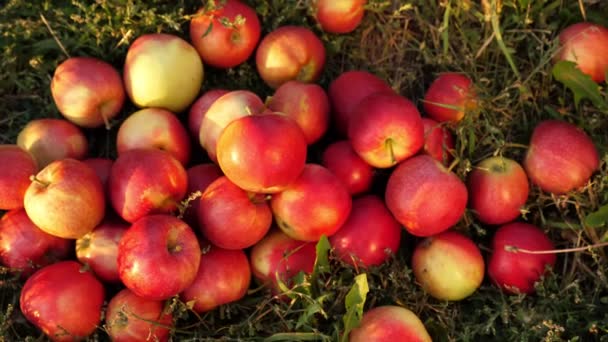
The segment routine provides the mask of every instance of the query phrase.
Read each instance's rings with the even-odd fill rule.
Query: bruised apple
[[[316,11],[315,16],[324,31],[332,33],[341,34],[352,32],[358,27],[362,20],[365,12],[365,8],[366,0],[316,0]]]
[[[37,172],[37,164],[33,156],[19,146],[18,145],[0,145],[0,164],[5,166],[0,174],[0,210],[10,210],[23,208],[24,195],[31,182],[29,177]]]
[[[344,140],[331,143],[325,150],[322,155],[322,164],[341,180],[351,194],[355,195],[367,192],[371,188],[374,175],[374,168],[365,162],[353,149],[349,141]]]
[[[349,337],[349,342],[379,342],[392,341],[425,342],[431,342],[432,340],[421,320],[411,311],[403,307],[391,305],[377,307],[365,312],[358,327],[351,331]]]
[[[595,82],[600,83],[604,81],[608,70],[608,39],[608,28],[600,25],[588,22],[580,22],[569,26],[559,33],[559,41],[560,47],[555,57],[556,61],[565,60],[574,62],[582,72],[590,76]]]
[[[438,122],[442,122],[446,121],[455,122],[462,120],[467,112],[477,107],[477,96],[473,87],[472,80],[463,74],[453,73],[443,73],[434,80],[428,89],[425,95],[423,105],[425,111],[427,115]]]

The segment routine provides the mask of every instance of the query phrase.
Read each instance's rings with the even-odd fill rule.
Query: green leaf
[[[316,258],[311,279],[311,282],[314,284],[318,278],[318,275],[328,273],[330,270],[328,255],[331,245],[327,237],[323,235],[316,245]]]
[[[263,340],[264,342],[287,341],[317,341],[323,339],[325,336],[319,333],[305,332],[295,332],[291,333],[277,333],[272,335],[268,337]]]
[[[584,74],[577,66],[576,63],[569,61],[559,61],[553,68],[552,72],[555,79],[562,83],[574,93],[574,98],[576,107],[579,107],[580,100],[587,98],[597,107],[601,109],[608,107],[608,105],[601,95],[599,85],[594,82],[589,75]]]
[[[315,301],[307,305],[306,308],[299,318],[296,325],[296,330],[301,328],[305,326],[314,326],[313,320],[316,314],[320,314],[325,318],[327,318],[327,314],[323,308],[323,304],[327,299],[332,297],[331,295],[327,294],[315,299]]]
[[[350,331],[358,326],[362,317],[366,296],[369,290],[366,273],[364,273],[355,277],[355,282],[347,294],[345,299],[346,313],[343,318],[344,328],[344,332],[341,338],[342,342],[347,342]]]
[[[608,204],[601,207],[595,212],[589,214],[585,219],[585,225],[589,227],[595,228],[600,227],[604,225],[608,222]]]

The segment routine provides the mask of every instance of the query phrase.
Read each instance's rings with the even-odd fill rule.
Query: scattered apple
[[[187,192],[188,196],[193,196],[196,192],[200,192],[200,195],[190,202],[184,214],[184,221],[194,228],[198,225],[198,209],[200,198],[210,184],[223,175],[221,169],[216,165],[212,163],[205,163],[203,164],[195,165],[186,170],[187,176]]]
[[[199,140],[201,123],[208,110],[215,101],[222,96],[228,93],[230,91],[223,89],[214,89],[206,92],[193,103],[189,111],[188,118],[188,128],[191,135],[195,140]]]
[[[355,195],[367,192],[371,188],[374,176],[374,168],[365,162],[353,149],[349,141],[343,140],[330,144],[325,150],[322,155],[322,165],[338,177],[347,188],[351,195]]]
[[[36,161],[33,156],[19,146],[18,145],[0,145],[0,165],[9,166],[11,167],[4,167],[2,173],[0,173],[0,210],[11,210],[23,208],[24,195],[31,182],[29,177],[37,172],[38,169]]]
[[[566,60],[575,62],[580,70],[591,77],[595,82],[600,83],[605,81],[606,74],[608,73],[608,33],[608,28],[600,25],[588,22],[580,22],[569,26],[559,33],[559,41],[560,47],[555,57],[556,61]]]
[[[455,147],[454,139],[447,127],[443,126],[433,119],[427,118],[422,118],[424,130],[424,141],[423,152],[431,156],[445,165],[443,166],[448,166],[453,158],[452,152]]]
[[[379,342],[392,341],[425,342],[431,342],[432,340],[421,320],[411,311],[403,307],[391,305],[386,305],[374,308],[365,312],[358,327],[351,331],[349,337],[349,342]]]
[[[317,0],[316,2],[315,15],[316,19],[324,31],[337,34],[342,34],[349,33],[355,30],[362,21],[365,11],[366,0],[342,0],[338,1],[334,0]]]
[[[442,122],[446,121],[455,122],[462,120],[467,112],[477,107],[477,96],[473,87],[472,80],[463,74],[453,73],[443,73],[434,80],[427,91],[424,98],[423,105],[425,111],[427,115],[438,122]]]

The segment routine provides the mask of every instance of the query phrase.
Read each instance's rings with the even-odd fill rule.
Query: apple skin
[[[51,94],[58,109],[65,118],[79,126],[93,128],[105,125],[109,130],[109,120],[117,116],[123,105],[126,96],[121,76],[113,66],[99,59],[90,57],[72,57],[62,62],[55,70],[51,83]]]
[[[29,121],[19,133],[17,139],[17,145],[31,154],[37,162],[39,169],[43,168],[54,161],[66,158],[71,158],[80,160],[86,157],[88,150],[88,143],[84,135],[78,127],[66,120],[45,118],[46,119],[37,119]]]
[[[448,128],[440,125],[437,121],[429,118],[422,118],[424,130],[424,137],[425,141],[422,152],[431,156],[445,165],[443,166],[448,166],[454,158],[450,151],[454,151],[455,145],[454,138]]]
[[[377,168],[388,168],[416,154],[424,146],[424,129],[421,117],[415,105],[410,101],[396,94],[384,93],[371,94],[360,102],[352,114],[352,118],[349,122],[348,137],[355,152],[370,165]]]
[[[195,48],[183,39],[175,35],[160,33],[140,35],[130,46],[127,53],[123,71],[123,78],[127,94],[133,103],[140,108],[149,107],[163,108],[175,113],[182,112],[194,101],[199,94],[203,80],[204,73],[202,61]]]
[[[124,289],[119,292],[109,301],[105,316],[106,325],[106,329],[113,342],[168,341],[170,331],[167,327],[172,326],[173,314],[164,311],[165,305],[163,301],[145,299],[138,296],[129,289]]]
[[[26,319],[40,329],[53,341],[72,341],[85,338],[93,333],[101,319],[105,292],[102,284],[97,280],[93,274],[76,261],[62,261],[43,268],[34,273],[25,283],[21,291],[20,300],[20,309]]]
[[[259,74],[266,84],[275,90],[284,83],[290,80],[296,80],[309,83],[317,81],[320,76],[325,64],[326,58],[325,48],[321,40],[309,29],[305,27],[286,25],[278,28],[271,32],[262,39],[258,47],[256,54],[256,66]]]
[[[269,113],[269,114],[249,115],[236,120],[229,124],[218,139],[217,148],[218,164],[227,178],[244,190],[256,193],[276,193],[282,191],[297,179],[302,171],[306,162],[307,148],[305,137],[298,125],[291,119],[282,115]]]
[[[177,209],[178,203],[186,196],[187,186],[187,174],[181,163],[167,152],[154,149],[136,149],[124,152],[116,160],[111,170],[109,182],[110,203],[114,209],[125,221],[133,223],[145,215],[163,213],[169,213]]]
[[[474,212],[479,221],[486,224],[498,225],[507,223],[516,219],[521,213],[521,209],[525,204],[527,200],[529,192],[529,185],[527,176],[521,165],[514,160],[502,157],[490,157],[480,162],[469,175],[467,187],[469,194],[469,206]]]
[[[0,144],[0,165],[10,165],[10,167],[5,167],[0,175],[0,210],[11,210],[23,208],[24,195],[31,182],[28,178],[38,171],[37,163],[33,156],[19,146],[7,144],[5,145]]]
[[[374,308],[364,312],[359,326],[350,332],[349,342],[373,342],[396,341],[421,342],[431,342],[432,340],[421,320],[411,311],[403,307],[390,305],[385,305]]]
[[[51,163],[37,174],[25,193],[24,206],[28,216],[37,227],[49,234],[66,239],[77,239],[94,229],[102,220],[105,214],[106,202],[103,186],[100,179],[92,168],[80,161],[73,159],[64,159]]]
[[[177,218],[167,215],[149,215],[143,217],[134,223],[124,234],[118,245],[118,255],[117,260],[119,276],[124,285],[140,297],[155,300],[165,300],[181,292],[190,286],[195,279],[200,263],[200,246],[192,229],[184,222]]]
[[[412,258],[412,269],[417,281],[426,292],[436,299],[450,301],[459,301],[473,294],[483,282],[485,266],[483,258],[479,249],[472,240],[456,231],[446,231],[437,235],[426,238],[416,246]]]
[[[246,294],[251,282],[252,273],[248,258],[243,250],[227,250],[214,246],[210,246],[208,250],[202,254],[200,266],[198,270],[196,278],[190,287],[184,290],[180,295],[181,300],[187,303],[194,300],[193,310],[199,314],[205,312],[211,311],[219,306],[237,301],[243,298]]]
[[[363,267],[376,266],[385,262],[391,255],[396,253],[399,249],[402,229],[399,223],[395,219],[387,208],[382,199],[374,195],[367,195],[353,199],[352,209],[348,218],[338,231],[329,238],[330,243],[339,259],[348,264]]]
[[[369,191],[372,185],[374,174],[374,168],[365,162],[353,149],[348,139],[331,143],[325,150],[322,155],[322,165],[328,169],[341,180],[347,188],[351,195],[357,195]]]
[[[223,176],[221,169],[216,165],[212,163],[205,163],[190,167],[186,170],[187,176],[187,194],[190,196],[197,191],[203,194],[208,186],[219,177]],[[190,202],[189,205],[184,214],[184,221],[189,225],[194,228],[198,226],[198,208],[200,200],[200,195],[199,197]]]
[[[427,155],[420,155],[411,158],[398,165],[389,178],[386,188],[385,199],[387,206],[396,219],[400,222],[409,233],[415,236],[425,237],[437,234],[448,229],[459,221],[465,211],[468,197],[467,188],[458,176],[448,170],[438,161]]]
[[[36,227],[27,215],[24,209],[15,209],[4,214],[0,219],[0,264],[10,268],[21,273],[21,277],[24,279],[28,277],[37,269],[64,259],[68,257],[73,248],[72,241],[64,239],[48,234]]]
[[[569,26],[560,32],[559,37],[560,48],[555,57],[555,61],[568,60],[576,63],[579,69],[584,73],[590,76],[595,82],[600,83],[605,81],[605,76],[608,71],[608,60],[606,57],[608,54],[608,28],[604,27],[600,25],[587,22],[580,22]]]
[[[463,74],[453,73],[442,73],[432,82],[425,95],[423,105],[425,113],[431,118],[439,122],[449,121],[450,122],[458,122],[464,118],[465,113],[477,107],[477,96],[473,87],[472,80]]]
[[[270,203],[278,227],[291,238],[302,241],[317,241],[324,235],[328,237],[334,234],[346,221],[352,209],[352,198],[344,185],[333,173],[323,166],[315,164],[306,164],[298,179],[281,192],[272,196]]]
[[[344,34],[352,32],[358,27],[362,20],[365,13],[366,0],[348,0],[344,1],[326,0],[317,0],[315,16],[317,21],[321,26],[324,31],[336,34]]]
[[[93,169],[100,179],[102,183],[103,189],[107,189],[112,166],[114,162],[111,158],[88,158],[83,160],[83,162]]]
[[[268,108],[276,113],[283,114],[295,120],[302,130],[306,138],[307,144],[312,144],[318,141],[327,131],[329,124],[329,101],[326,92],[318,85],[293,80],[282,84],[276,91],[268,103]]]
[[[197,15],[190,21],[190,39],[204,62],[218,68],[232,68],[244,62],[253,54],[261,35],[261,24],[254,9],[238,0],[228,0],[223,4],[219,4],[207,11],[203,6],[198,10]],[[231,24],[223,25],[222,20],[226,20]],[[242,17],[243,21],[236,20],[237,16]]]
[[[556,194],[563,194],[581,187],[587,183],[592,175],[599,167],[599,159],[598,152],[591,138],[581,129],[574,125],[567,122],[556,120],[545,120],[536,125],[532,134],[528,149],[523,164],[525,170],[531,182],[545,191]]]
[[[223,89],[213,89],[206,92],[193,103],[189,111],[188,118],[188,129],[191,135],[195,140],[199,140],[201,123],[208,110],[215,101],[222,96],[228,93],[230,91]]]

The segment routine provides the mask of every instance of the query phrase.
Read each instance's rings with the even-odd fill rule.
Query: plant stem
[[[591,249],[599,248],[603,247],[608,246],[608,242],[599,243],[580,247],[569,248],[565,249],[543,250],[530,250],[519,248],[515,246],[509,245],[505,245],[504,248],[506,251],[515,253],[534,254],[548,254],[567,253],[585,251]]]

